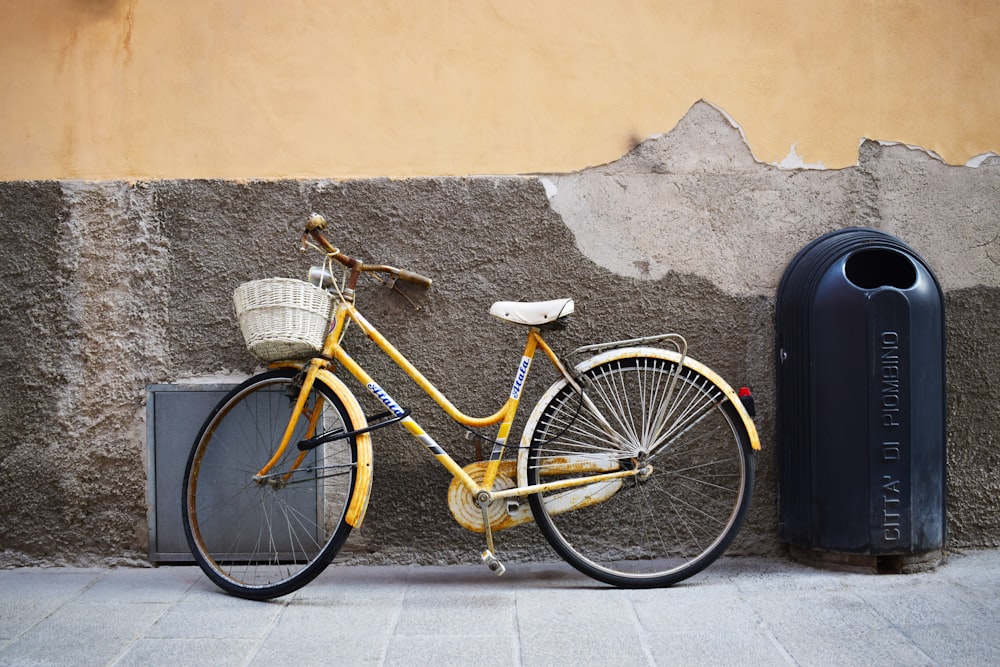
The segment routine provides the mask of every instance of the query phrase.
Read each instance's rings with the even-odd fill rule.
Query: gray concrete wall
[[[229,182],[0,182],[0,364],[5,380],[0,412],[0,563],[141,560],[147,549],[145,388],[148,384],[251,374],[256,365],[242,346],[229,298],[239,282],[266,276],[302,277],[310,262],[297,253],[297,236],[310,211],[322,212],[332,224],[330,235],[347,253],[417,270],[435,278],[430,292],[404,288],[421,310],[376,285],[365,285],[359,302],[373,320],[466,412],[491,413],[503,400],[520,352],[521,332],[486,316],[492,300],[574,296],[579,311],[569,329],[550,338],[557,348],[669,330],[685,334],[692,354],[735,384],[754,387],[763,449],[751,515],[731,553],[777,554],[773,332],[775,290],[786,265],[805,243],[829,230],[850,226],[874,226],[902,238],[929,262],[945,289],[947,306],[949,543],[953,547],[1000,544],[1000,454],[997,447],[1000,362],[1000,159],[989,160],[976,168],[947,166],[920,150],[865,141],[855,168],[834,171],[782,170],[756,162],[735,127],[712,106],[699,103],[670,134],[642,143],[616,163],[571,174],[513,177],[435,178],[409,180]],[[400,429],[377,432],[375,490],[364,529],[351,543],[350,557],[365,562],[447,562],[475,560],[482,539],[454,525],[446,505],[447,476]],[[472,462],[472,446],[417,390],[354,337],[358,357],[396,394],[461,462]],[[531,525],[498,535],[498,550],[515,558],[552,557]],[[552,377],[536,370],[532,380],[538,393]]]

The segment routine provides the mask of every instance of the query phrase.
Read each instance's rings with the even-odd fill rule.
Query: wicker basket
[[[265,362],[309,357],[321,350],[330,323],[333,297],[325,290],[306,282],[284,278],[273,278],[243,283],[234,292],[234,304],[240,327],[248,350],[258,359]]]

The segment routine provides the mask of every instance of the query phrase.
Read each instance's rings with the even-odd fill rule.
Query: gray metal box
[[[190,450],[204,421],[215,406],[237,384],[161,384],[148,386],[146,412],[148,458],[148,479],[149,559],[153,562],[193,562],[184,533],[181,515],[181,503],[183,476]]]

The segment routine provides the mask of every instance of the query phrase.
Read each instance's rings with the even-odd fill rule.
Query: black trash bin
[[[945,541],[945,374],[944,304],[940,286],[925,262],[902,241],[876,229],[849,228],[826,234],[804,247],[786,269],[777,293],[776,331],[779,536],[795,557],[818,564],[834,564],[883,571],[903,572],[935,566],[942,558]]]

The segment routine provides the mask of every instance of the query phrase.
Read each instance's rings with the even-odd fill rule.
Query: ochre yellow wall
[[[794,149],[801,162],[835,168],[856,163],[859,140],[866,137],[921,146],[956,164],[1000,148],[1000,6],[995,0],[646,0],[495,0],[297,0],[0,0],[0,180],[59,178],[218,178],[347,177],[565,172],[615,160],[637,139],[668,131],[699,98],[713,102],[741,126],[758,160],[779,163]]]

